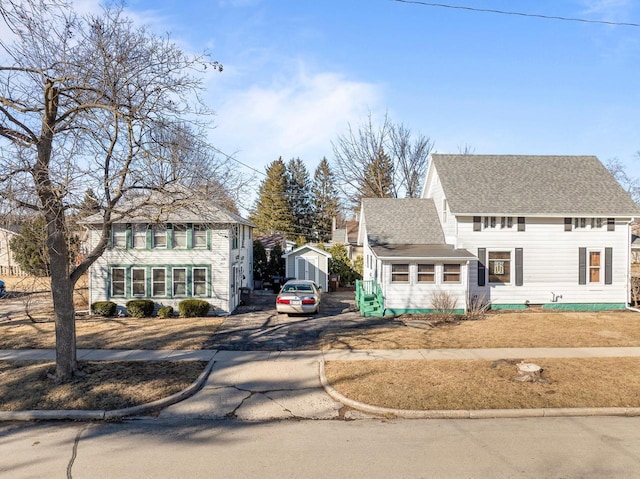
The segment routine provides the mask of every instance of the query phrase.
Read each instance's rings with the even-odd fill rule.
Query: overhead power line
[[[599,24],[634,27],[640,27],[639,23],[619,22],[600,20],[593,20],[581,18],[548,15],[529,13],[491,9],[478,8],[474,7],[427,2],[415,0],[393,0],[400,3],[415,4],[425,6],[463,10],[475,12],[480,12],[507,15],[527,17],[550,20],[568,21],[575,22]]]

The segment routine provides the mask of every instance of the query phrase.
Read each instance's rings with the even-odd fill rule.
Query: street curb
[[[207,379],[216,361],[212,358],[207,364],[202,372],[190,386],[170,396],[148,403],[136,406],[114,410],[95,410],[91,411],[83,410],[37,410],[15,411],[0,411],[0,422],[5,421],[26,421],[49,420],[75,420],[79,421],[94,420],[115,420],[129,416],[143,414],[161,408],[169,406],[188,398],[197,392],[202,386]]]
[[[463,410],[408,410],[380,407],[353,400],[336,391],[328,382],[325,372],[325,359],[319,359],[319,373],[320,381],[327,394],[335,400],[354,409],[367,413],[388,417],[394,417],[408,419],[473,419],[496,418],[524,418],[557,417],[602,416],[614,416],[629,417],[640,416],[640,407],[566,408],[509,409]]]

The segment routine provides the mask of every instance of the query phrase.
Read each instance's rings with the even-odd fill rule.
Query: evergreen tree
[[[340,286],[351,284],[357,279],[361,279],[360,275],[354,268],[351,261],[348,258],[346,246],[343,244],[333,244],[329,250],[332,256],[329,260],[329,270],[330,274],[338,274],[340,277]]]
[[[288,190],[287,190],[290,209],[293,216],[293,229],[292,233],[297,237],[304,237],[306,241],[312,238],[313,212],[311,197],[311,183],[308,171],[304,163],[299,158],[288,161],[287,168]]]
[[[282,258],[283,250],[280,244],[276,244],[269,253],[268,270],[268,276],[284,276],[285,268],[284,259]]]
[[[254,279],[259,280],[263,280],[267,277],[268,273],[268,260],[267,256],[266,251],[262,243],[258,240],[253,240],[253,257]]]
[[[393,163],[388,155],[381,148],[377,154],[365,167],[365,171],[360,190],[361,194],[360,198],[374,197],[377,198],[387,198],[395,196],[393,189],[394,187],[394,174]]]
[[[42,277],[50,276],[50,256],[46,245],[47,235],[47,223],[41,215],[40,217],[25,221],[21,233],[12,238],[9,243],[9,247],[13,253],[15,260],[23,271],[30,275]],[[78,238],[65,232],[65,236],[68,244],[69,258],[69,264],[72,264],[79,251],[79,242]]]
[[[256,224],[259,232],[267,234],[280,233],[286,236],[291,236],[293,229],[293,217],[286,194],[288,186],[286,166],[282,159],[281,157],[270,164],[266,170],[266,177],[262,182],[259,189],[255,206],[249,218],[252,222]]]
[[[313,228],[315,232],[317,241],[322,242],[327,242],[331,239],[332,221],[339,215],[339,207],[338,190],[335,183],[335,178],[333,173],[326,158],[323,158],[315,171],[312,189],[313,208],[314,212],[313,217]]]
[[[93,214],[100,212],[100,201],[97,199],[93,189],[90,188],[86,190],[84,198],[79,208],[78,213],[78,218],[85,218]]]

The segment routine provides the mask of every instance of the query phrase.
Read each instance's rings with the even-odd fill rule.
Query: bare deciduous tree
[[[365,191],[370,195],[376,184],[385,184],[387,182],[369,178],[372,172],[372,167],[379,158],[386,156],[391,160],[391,179],[390,192],[385,188],[381,190],[379,196],[405,197],[418,197],[428,162],[429,155],[434,146],[430,138],[420,134],[414,138],[410,129],[402,124],[395,124],[386,114],[381,125],[375,126],[370,114],[367,121],[355,130],[349,125],[347,133],[339,136],[333,146],[334,157],[336,166],[336,176],[341,184],[344,192],[352,202],[358,202]]]
[[[635,177],[629,174],[623,163],[619,159],[615,158],[607,161],[606,166],[609,171],[636,203],[640,204],[640,177]],[[640,151],[635,154],[636,161],[640,161]]]
[[[185,152],[193,140],[188,124],[197,129],[208,112],[197,96],[205,69],[221,70],[221,66],[204,55],[188,55],[175,46],[170,38],[155,36],[126,18],[121,7],[106,7],[97,15],[79,16],[65,0],[1,0],[0,19],[11,33],[0,38],[3,59],[0,70],[0,197],[19,207],[41,212],[47,221],[47,245],[50,254],[51,284],[56,326],[56,378],[61,381],[70,378],[77,371],[74,303],[73,298],[74,285],[106,248],[112,223],[128,213],[119,208],[122,198],[136,191],[160,190],[171,183],[184,183],[194,168],[186,166]],[[94,191],[103,220],[100,240],[79,265],[70,264],[65,235],[69,213],[78,209],[88,188]],[[167,153],[167,138],[172,136],[173,155]]]

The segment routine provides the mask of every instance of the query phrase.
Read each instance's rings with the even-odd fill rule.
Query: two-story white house
[[[211,304],[213,314],[229,314],[240,304],[242,288],[253,288],[253,224],[246,220],[209,202],[193,196],[187,200],[174,201],[169,197],[140,208],[128,207],[129,213],[112,225],[110,242],[104,253],[89,269],[89,304],[99,301],[114,301],[118,306],[119,311],[124,312],[126,303],[132,299],[151,299],[159,306],[172,306],[176,311],[180,301],[189,298],[203,299]],[[99,240],[103,217],[95,215],[83,220],[88,232],[89,251]]]
[[[388,314],[432,311],[434,293],[447,292],[456,302],[458,311],[466,310],[471,300],[489,301],[493,309],[520,309],[532,306],[561,309],[588,310],[624,308],[629,302],[631,222],[640,215],[640,209],[595,156],[454,155],[432,154],[421,199],[363,199],[359,237],[364,249],[364,280],[369,282],[369,292],[378,292],[378,303],[371,314]]]

